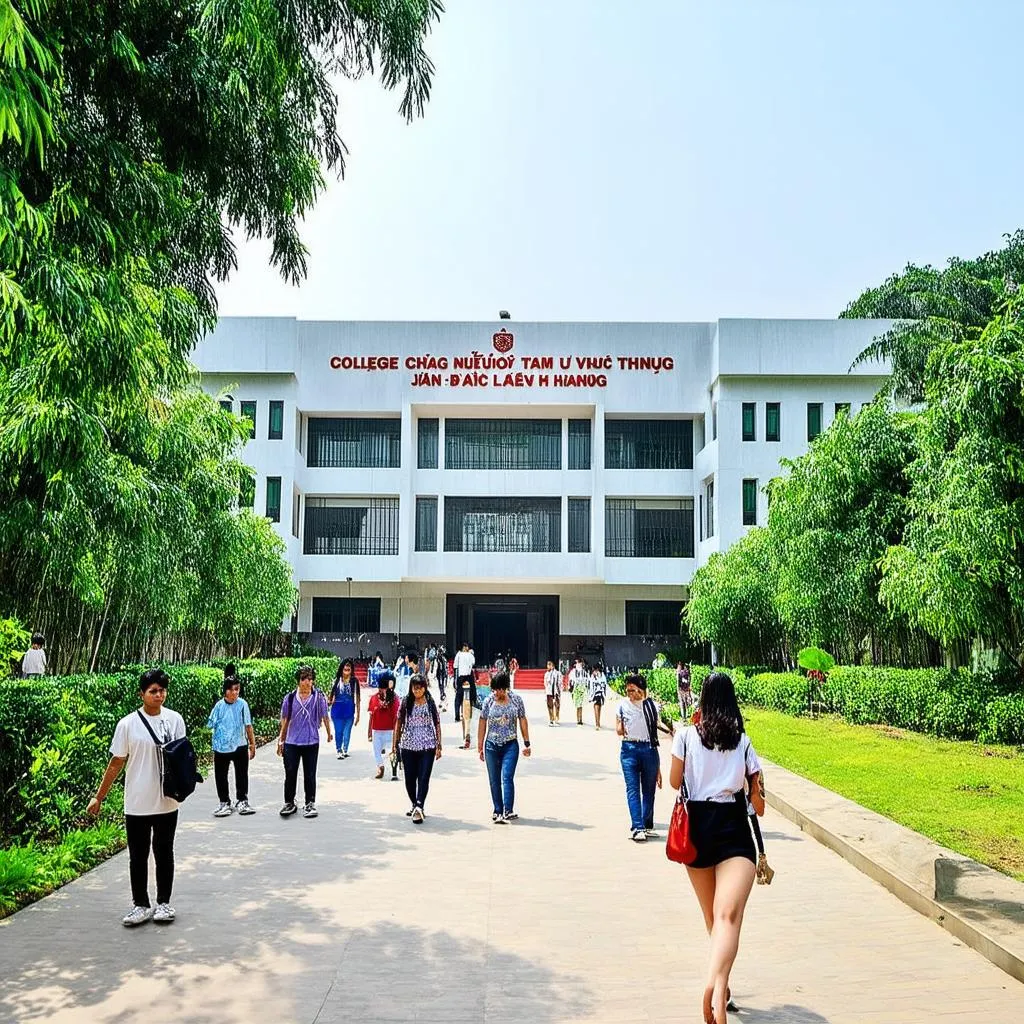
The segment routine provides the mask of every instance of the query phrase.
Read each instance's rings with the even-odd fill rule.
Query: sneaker
[[[214,814],[215,817],[221,818],[229,816],[233,813],[233,808],[230,802],[221,802]]]
[[[549,720],[549,727],[555,727],[556,722],[555,724],[554,720]]]
[[[257,812],[251,805],[247,799],[242,799],[236,805],[236,809],[240,815],[251,815]]]
[[[519,815],[514,812],[505,812],[503,817],[506,822],[510,822],[518,820]]]
[[[280,817],[287,817],[296,813],[298,808],[294,802],[286,802],[279,811]]]
[[[305,806],[303,812],[303,818],[314,818],[318,816],[318,811],[315,802],[308,802]]]
[[[345,755],[342,751],[338,751],[336,755],[336,759],[340,760],[344,759]]]
[[[497,824],[505,824],[506,822],[504,815],[494,812],[492,815],[492,823]]]
[[[655,829],[651,828],[649,829],[645,828],[644,830],[645,836],[649,839],[660,839],[661,837],[659,833]]]
[[[154,922],[164,924],[174,922],[176,915],[174,910],[168,903],[158,903],[153,916]]]
[[[385,772],[384,766],[379,766],[376,771],[375,778],[378,780],[383,779]]]
[[[647,841],[647,833],[642,829],[637,829],[632,831],[631,837],[634,842],[642,843]]]
[[[410,817],[412,816],[415,809],[416,808],[412,807],[406,813],[405,811],[405,816]]]
[[[417,807],[412,810],[411,817],[413,823],[420,824],[424,822],[424,815],[423,810],[419,807]]]
[[[125,927],[135,927],[148,921],[154,917],[154,912],[152,908],[139,906],[135,905],[130,912],[123,917],[122,922]]]

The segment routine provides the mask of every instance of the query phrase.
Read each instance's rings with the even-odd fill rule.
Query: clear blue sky
[[[351,151],[345,180],[333,181],[304,227],[311,272],[301,288],[286,286],[266,267],[266,245],[240,242],[241,269],[219,293],[223,315],[292,315],[307,319],[491,319],[504,307],[517,319],[706,320],[729,316],[834,316],[863,289],[912,262],[943,262],[951,255],[973,256],[1000,245],[1002,233],[1024,226],[1024,199],[1020,48],[1024,33],[1023,0],[594,0],[447,0],[448,11],[428,43],[438,74],[425,118],[409,126],[397,114],[398,97],[371,80],[342,84],[341,126]]]

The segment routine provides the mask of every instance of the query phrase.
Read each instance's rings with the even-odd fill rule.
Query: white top
[[[562,675],[556,667],[546,671],[544,678],[545,685],[547,693],[556,693],[560,690],[562,681]]]
[[[643,701],[636,703],[626,698],[619,705],[616,716],[624,723],[625,731],[624,740],[650,742],[650,732],[643,711]]]
[[[178,809],[178,802],[164,795],[162,789],[162,753],[135,711],[118,721],[111,744],[110,752],[112,756],[126,758],[124,793],[124,813],[130,815],[144,815],[170,813]],[[161,742],[183,737],[187,734],[184,721],[180,713],[164,707],[158,716],[146,715],[146,720]]]
[[[456,676],[462,676],[471,675],[475,664],[475,658],[472,652],[459,650],[455,655],[453,661],[454,672]]]
[[[676,733],[672,747],[672,755],[684,761],[684,776],[689,800],[729,803],[734,800],[734,793],[744,790],[746,777],[761,771],[761,764],[749,738],[745,733],[741,735],[739,745],[734,750],[724,751],[717,748],[709,750],[703,745],[694,725]]]
[[[43,649],[31,648],[24,653],[22,660],[22,671],[24,675],[37,674],[41,675],[46,673],[47,663],[45,652]]]

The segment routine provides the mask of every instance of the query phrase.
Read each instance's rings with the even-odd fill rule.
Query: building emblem
[[[493,335],[492,342],[494,349],[498,352],[503,354],[512,350],[514,343],[514,337],[512,333],[506,330],[502,330],[497,332]]]

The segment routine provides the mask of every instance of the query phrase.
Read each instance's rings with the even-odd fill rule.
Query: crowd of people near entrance
[[[733,1008],[728,977],[737,953],[744,908],[754,882],[771,882],[756,816],[765,812],[761,764],[747,735],[730,676],[716,671],[708,676],[695,700],[688,665],[677,665],[677,688],[682,720],[678,729],[665,720],[641,673],[628,674],[615,717],[631,839],[638,844],[655,838],[655,794],[663,785],[659,736],[671,736],[669,784],[686,810],[693,856],[684,862],[711,940],[711,961],[703,1005],[704,1020],[722,1023]],[[447,712],[448,680],[454,678],[454,720],[462,724],[462,749],[470,748],[474,713],[476,750],[487,771],[494,825],[504,825],[517,820],[515,778],[519,758],[532,756],[530,732],[524,699],[513,689],[518,663],[511,655],[492,664],[487,698],[478,700],[475,656],[468,642],[457,651],[449,666],[443,647],[429,647],[422,655],[406,652],[392,668],[377,654],[368,667],[367,735],[378,780],[403,776],[412,824],[424,824],[433,767],[443,754],[441,715]],[[152,669],[139,676],[140,709],[117,722],[105,773],[87,811],[97,816],[110,789],[122,771],[132,907],[122,920],[125,926],[173,922],[174,842],[181,795],[170,783],[169,765],[187,764],[182,750],[190,751],[181,715],[166,706],[169,678],[162,669]],[[282,700],[276,750],[283,763],[283,817],[296,816],[300,766],[302,770],[302,818],[317,818],[317,778],[321,729],[341,760],[351,756],[352,738],[362,716],[362,693],[352,659],[343,659],[330,686],[319,685],[312,666],[297,669],[294,688]],[[216,818],[257,813],[249,798],[249,763],[257,754],[251,714],[233,665],[224,668],[222,697],[209,712],[217,802]],[[609,684],[602,667],[577,658],[566,672],[548,660],[543,682],[550,728],[560,725],[562,694],[572,697],[576,726],[583,726],[583,708],[590,703],[594,728],[599,730]],[[150,852],[156,867],[155,907],[148,891]],[[235,800],[229,790],[233,768]]]

